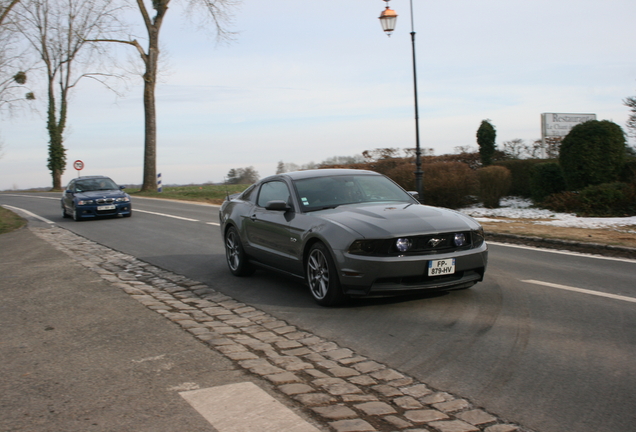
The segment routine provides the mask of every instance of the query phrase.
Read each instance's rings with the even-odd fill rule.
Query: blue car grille
[[[101,199],[97,199],[94,201],[98,204],[111,204],[115,201],[114,200],[113,198],[99,198]]]

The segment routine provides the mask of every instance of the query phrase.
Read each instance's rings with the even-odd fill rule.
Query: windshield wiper
[[[323,210],[330,209],[334,209],[340,206],[338,205],[326,205],[328,206],[324,206],[306,210],[306,212],[310,212]]]

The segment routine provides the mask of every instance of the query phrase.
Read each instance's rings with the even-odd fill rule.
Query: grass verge
[[[225,196],[241,192],[246,189],[249,185],[189,185],[191,186],[163,187],[161,192],[144,192],[134,188],[126,189],[126,192],[133,196],[167,199],[183,200],[190,201],[203,202],[213,204],[220,204],[225,200]]]
[[[7,233],[22,227],[26,224],[26,220],[22,218],[13,212],[0,206],[0,234]]]

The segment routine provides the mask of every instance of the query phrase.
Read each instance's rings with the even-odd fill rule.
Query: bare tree
[[[144,64],[144,72],[143,76],[144,86],[143,94],[145,135],[144,144],[144,170],[141,191],[157,190],[156,182],[157,172],[156,165],[157,143],[156,132],[157,128],[156,119],[156,103],[155,94],[159,56],[159,37],[162,24],[168,9],[169,0],[152,0],[152,8],[155,12],[154,16],[151,16],[145,0],[135,0],[141,15],[147,34],[147,50],[136,39],[130,40],[108,39],[95,39],[95,41],[121,43],[130,45],[136,48]],[[231,39],[233,33],[228,31],[226,26],[232,21],[231,11],[239,4],[241,0],[186,0],[188,11],[202,20],[211,22],[219,41]],[[202,9],[202,13],[196,12]]]
[[[1,1],[0,4],[0,26],[2,26],[5,22],[9,14],[15,5],[16,6],[19,2],[21,0],[10,0],[8,1]]]
[[[111,0],[23,0],[15,11],[17,18],[14,23],[36,53],[39,60],[43,63],[47,81],[47,129],[49,136],[49,156],[47,166],[52,176],[53,190],[61,190],[61,177],[66,167],[66,150],[63,144],[64,134],[67,121],[69,93],[83,77],[92,77],[101,81],[100,74],[87,72],[88,68],[93,62],[99,48],[86,40],[109,36],[119,29],[117,16],[120,8]]]
[[[18,96],[18,92],[23,91],[27,78],[22,57],[16,50],[16,39],[15,26],[10,18],[13,14],[10,15],[14,7],[18,4],[20,0],[0,0],[0,113],[10,109],[18,102],[33,98],[33,93],[29,93],[25,96]]]
[[[516,159],[521,159],[525,152],[526,145],[522,139],[515,139],[503,142],[503,152],[509,157]]]

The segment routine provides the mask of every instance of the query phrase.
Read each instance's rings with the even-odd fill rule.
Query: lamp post
[[[415,176],[416,190],[419,196],[419,200],[423,201],[423,195],[422,182],[423,172],[421,168],[421,152],[420,145],[419,122],[418,100],[417,81],[416,66],[415,43],[415,36],[413,16],[413,2],[410,0],[411,33],[412,51],[413,79],[415,111],[416,146],[416,167]],[[395,24],[398,16],[395,11],[389,8],[389,0],[384,0],[387,5],[385,9],[381,14],[379,18],[383,29],[389,37],[395,28]]]

